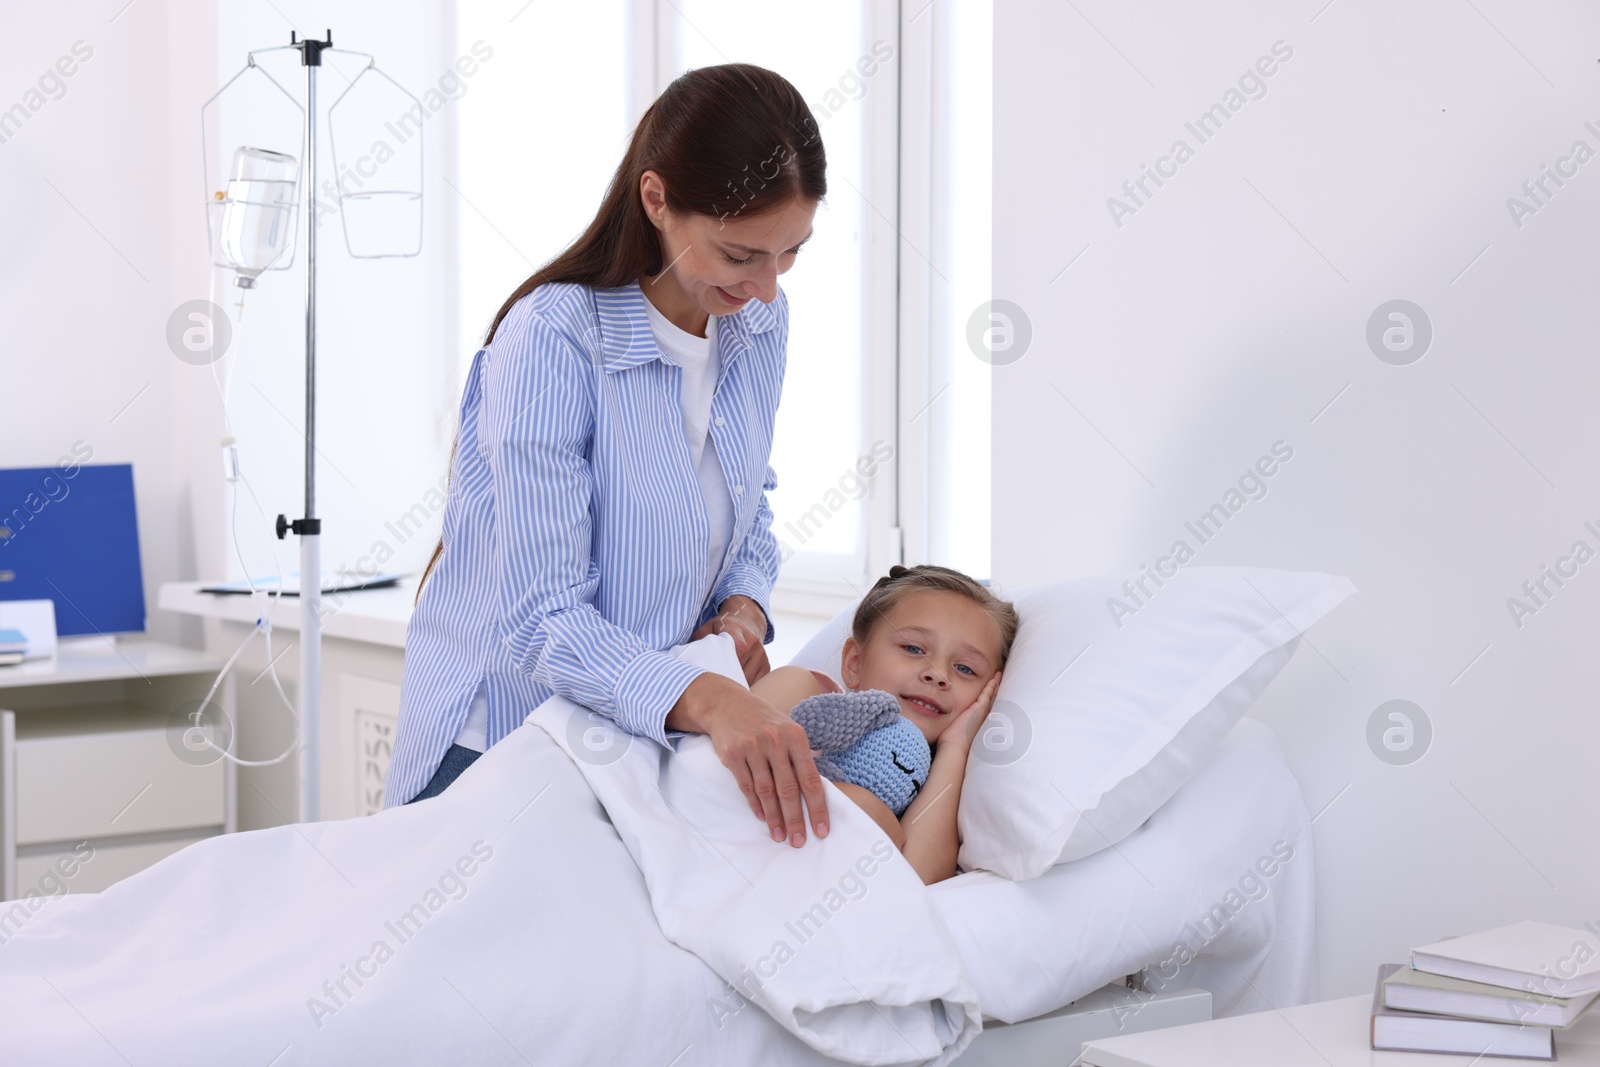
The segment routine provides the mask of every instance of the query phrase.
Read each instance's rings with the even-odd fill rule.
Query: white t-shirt
[[[708,316],[707,337],[698,337],[675,326],[646,299],[644,304],[657,345],[669,361],[682,369],[680,398],[689,453],[696,470],[709,521],[708,584],[701,596],[709,595],[730,541],[734,517],[733,502],[709,430],[712,402],[720,370],[716,345],[719,316]]]
[[[462,729],[454,740],[454,744],[482,753],[487,750],[487,705],[485,685],[481,681],[469,707],[469,713]]]
[[[720,371],[716,345],[718,316],[708,316],[707,337],[694,336],[671,323],[646,297],[643,301],[654,339],[668,361],[682,368],[680,397],[689,456],[696,470],[709,521],[708,586],[702,593],[702,599],[711,592],[710,583],[715,581],[730,541],[734,517],[733,504],[709,429],[711,405]],[[487,699],[482,683],[469,708],[467,719],[454,743],[481,753],[487,749]]]

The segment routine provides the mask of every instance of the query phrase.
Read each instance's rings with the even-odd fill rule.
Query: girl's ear
[[[853,636],[848,636],[845,641],[841,655],[841,679],[847,688],[854,688],[860,673],[861,647]]]

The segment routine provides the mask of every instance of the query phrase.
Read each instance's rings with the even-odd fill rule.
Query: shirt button
[[[735,494],[742,495],[745,489],[744,485],[739,485],[734,487]]]
[[[725,424],[725,419],[719,416],[714,420],[714,424],[719,427],[724,426]]]

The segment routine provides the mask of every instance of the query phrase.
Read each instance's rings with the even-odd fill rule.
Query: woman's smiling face
[[[689,304],[706,314],[722,316],[737,313],[751,297],[769,304],[777,297],[777,276],[790,269],[800,248],[810,237],[817,203],[811,200],[796,200],[759,215],[676,214],[666,207],[663,184],[657,172],[646,170],[641,178],[641,196],[648,215],[659,231],[663,252],[663,271],[653,279],[641,279],[641,284],[653,298],[663,295],[653,291],[670,278]],[[675,293],[654,302],[667,314],[680,302]]]
[[[896,696],[904,715],[914,723],[932,745],[960,712],[971,706],[999,667],[1001,634],[998,622],[981,606],[966,596],[941,590],[917,589],[902,595],[886,615],[874,623],[863,647],[853,637],[846,639],[841,662],[843,680],[850,689],[880,689]]]

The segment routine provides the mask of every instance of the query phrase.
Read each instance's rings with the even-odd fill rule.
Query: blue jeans
[[[482,754],[471,749],[453,743],[445,754],[438,769],[421,792],[406,803],[414,803],[440,794],[449,786]]]

